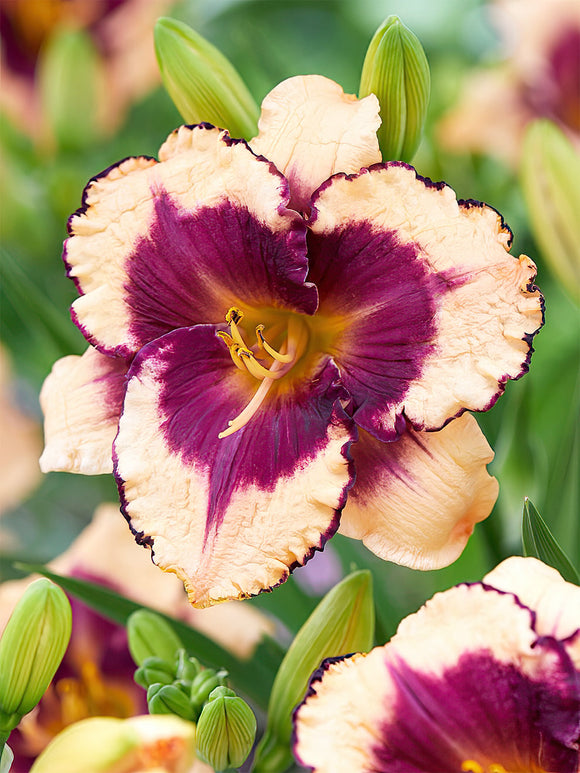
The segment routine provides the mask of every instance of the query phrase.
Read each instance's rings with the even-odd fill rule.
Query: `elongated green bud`
[[[43,106],[53,137],[59,147],[77,149],[86,147],[95,140],[99,81],[99,64],[97,51],[88,33],[82,30],[63,29],[56,32],[42,51],[39,62],[40,87]]]
[[[549,120],[541,119],[529,125],[524,139],[520,170],[522,188],[534,237],[551,269],[577,304],[580,300],[580,154],[561,130]]]
[[[0,735],[6,735],[19,722],[20,718],[32,710],[41,699],[62,660],[70,639],[72,620],[70,604],[64,592],[52,582],[44,578],[31,583],[16,606],[0,640]]]
[[[256,719],[250,707],[231,690],[222,685],[212,691],[197,723],[197,754],[216,771],[222,771],[228,768],[236,768],[243,764],[252,749],[256,732]]]
[[[136,664],[141,667],[147,658],[156,657],[167,663],[173,663],[178,650],[183,648],[181,641],[168,622],[161,616],[148,610],[141,609],[131,614],[128,620],[127,630],[129,650]]]
[[[164,85],[180,113],[187,123],[207,122],[228,130],[231,136],[249,139],[256,135],[259,108],[235,68],[220,51],[187,25],[169,18],[162,18],[156,24],[154,33],[156,54]]]
[[[266,731],[257,749],[255,771],[261,773],[283,770],[293,761],[289,750],[292,725],[292,712],[304,697],[311,674],[317,669],[323,658],[370,650],[374,642],[374,624],[375,620],[371,573],[366,570],[352,573],[333,588],[321,601],[295,637],[277,673],[270,697]]]
[[[180,717],[185,720],[192,721],[196,718],[189,697],[177,686],[172,684],[162,684],[158,683],[150,685],[147,692],[147,701],[150,714],[172,714]]]
[[[372,39],[366,54],[362,69],[359,93],[361,98],[373,93],[379,98],[382,124],[377,132],[383,160],[401,160],[410,163],[420,142],[428,106],[430,90],[430,70],[424,51],[417,37],[395,16],[389,16],[378,29]]]

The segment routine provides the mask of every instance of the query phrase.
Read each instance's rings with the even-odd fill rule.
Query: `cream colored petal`
[[[364,221],[374,230],[378,241],[382,232],[394,234],[398,244],[412,248],[431,277],[434,331],[428,341],[430,351],[422,355],[420,374],[411,381],[404,395],[380,408],[374,409],[373,428],[388,433],[402,413],[419,429],[438,429],[463,410],[487,410],[502,392],[508,380],[520,377],[528,368],[531,338],[543,323],[542,296],[533,283],[537,268],[527,256],[514,257],[508,253],[512,235],[495,210],[480,202],[457,201],[453,190],[443,183],[434,183],[417,175],[414,169],[399,163],[390,163],[352,178],[335,177],[316,196],[312,229],[316,234],[331,235]],[[401,329],[401,338],[404,342],[413,332]],[[335,358],[340,367],[340,350]]]
[[[493,453],[472,415],[465,414],[437,432],[409,432],[393,443],[382,443],[365,433],[351,451],[355,460],[357,477],[341,519],[340,532],[350,537],[361,539],[368,548],[384,559],[418,569],[433,569],[448,565],[461,554],[476,523],[487,517],[493,508],[498,492],[498,482],[487,473],[486,466],[493,458]]]
[[[367,655],[356,655],[322,667],[318,673],[323,680],[312,682],[308,698],[299,709],[295,723],[296,740],[294,751],[297,760],[315,773],[355,773],[371,770],[375,759],[372,749],[381,740],[379,724],[385,713],[385,704],[394,690],[386,665],[384,648],[378,646]]]
[[[103,356],[94,349],[90,348],[81,356],[72,355],[58,360],[43,385],[40,399],[45,418],[45,448],[40,460],[40,466],[43,472],[56,471],[66,471],[92,475],[112,472],[112,444],[117,430],[123,395],[126,366],[122,360]]]
[[[563,579],[557,570],[532,557],[522,557],[514,556],[505,560],[484,577],[484,582],[496,588],[515,594],[522,604],[526,605],[536,613],[536,630],[539,635],[549,635],[561,640],[576,636],[567,648],[575,663],[576,667],[580,669],[580,587]]]
[[[310,195],[319,185],[336,172],[352,173],[381,161],[376,131],[380,125],[378,100],[373,94],[361,100],[344,93],[341,87],[333,81],[317,75],[291,77],[278,85],[267,95],[262,104],[262,113],[258,126],[260,134],[250,142],[251,149],[272,161],[283,172],[290,182],[292,194],[291,205],[297,209],[306,209]]]

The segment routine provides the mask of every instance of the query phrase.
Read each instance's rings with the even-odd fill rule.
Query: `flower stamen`
[[[244,314],[238,309],[232,306],[226,314],[226,321],[230,328],[230,334],[221,331],[217,334],[228,347],[232,359],[238,368],[245,370],[262,382],[252,398],[238,416],[228,422],[228,428],[217,435],[220,439],[229,436],[246,425],[259,409],[267,395],[273,383],[287,374],[305,351],[308,340],[308,330],[304,322],[297,317],[291,316],[288,321],[287,336],[281,351],[274,349],[265,339],[263,333],[264,325],[257,325],[256,330],[257,346],[271,356],[273,361],[269,368],[264,367],[256,359],[259,355],[247,346],[237,325]]]
[[[274,359],[284,363],[292,362],[293,355],[289,353],[283,354],[271,347],[265,339],[263,334],[264,326],[265,325],[261,324],[257,326],[255,331],[259,347],[263,349]]]

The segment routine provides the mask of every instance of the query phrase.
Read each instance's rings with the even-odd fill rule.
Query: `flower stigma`
[[[217,435],[219,439],[229,436],[245,426],[259,409],[275,381],[279,380],[289,372],[304,353],[308,343],[309,335],[306,323],[296,315],[289,315],[286,331],[286,338],[279,350],[273,347],[264,336],[265,325],[260,324],[255,327],[256,343],[252,347],[248,346],[238,326],[244,315],[238,307],[230,307],[225,316],[225,320],[229,327],[229,333],[222,331],[217,333],[227,346],[232,360],[238,369],[249,373],[261,382],[252,399],[236,417],[228,422],[228,428]],[[284,329],[278,325],[272,328],[271,335],[276,335]],[[258,361],[265,360],[270,357],[272,361],[268,368]]]

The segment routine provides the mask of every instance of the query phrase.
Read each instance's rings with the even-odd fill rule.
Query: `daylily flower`
[[[145,691],[134,683],[135,664],[129,653],[125,629],[106,620],[75,599],[71,599],[73,611],[73,627],[69,647],[50,687],[37,708],[24,718],[10,737],[10,745],[15,753],[14,773],[26,773],[35,758],[56,734],[76,721],[93,716],[129,717],[147,710]],[[271,623],[256,610],[235,601],[202,611],[192,608],[178,578],[161,574],[142,551],[135,550],[134,541],[115,505],[107,504],[98,508],[92,522],[77,538],[71,548],[50,564],[54,571],[105,585],[140,603],[146,604],[183,620],[242,658],[249,657],[263,634],[274,632]],[[0,587],[0,632],[4,627],[11,612],[32,578],[2,583]]]
[[[450,187],[424,179],[402,162],[381,164],[377,141],[378,103],[373,94],[359,101],[325,78],[307,75],[282,82],[264,101],[258,136],[249,145],[205,124],[177,129],[160,149],[159,159],[130,158],[100,174],[85,190],[82,208],[70,218],[64,261],[81,294],[72,307],[73,318],[91,345],[85,355],[58,361],[43,390],[47,443],[41,467],[99,474],[114,469],[125,513],[138,542],[152,548],[155,563],[184,580],[192,603],[203,607],[224,599],[247,597],[284,581],[293,568],[304,563],[339,528],[383,557],[423,569],[444,565],[458,557],[475,523],[490,514],[498,489],[484,467],[493,456],[474,419],[463,411],[490,408],[509,381],[528,369],[531,338],[542,322],[541,296],[532,283],[536,268],[529,258],[508,255],[512,235],[496,211],[478,202],[457,202]]]
[[[126,719],[95,717],[75,723],[56,737],[34,765],[32,773],[76,773],[80,770],[90,773],[181,773],[211,773],[212,769],[195,756],[196,738],[196,726],[175,716],[161,715],[144,715]]]
[[[47,43],[56,32],[67,29],[83,29],[89,34],[98,54],[102,88],[99,94],[97,121],[101,131],[111,131],[120,123],[128,106],[146,93],[160,81],[154,55],[152,27],[157,17],[168,10],[175,0],[10,0],[0,4],[2,67],[2,86],[0,106],[22,131],[31,134],[40,134],[46,129],[38,84],[38,64]]]
[[[295,714],[295,754],[298,761],[317,773],[356,773],[360,771],[388,771],[457,773],[573,773],[578,770],[580,727],[580,588],[564,581],[557,572],[535,559],[514,557],[503,562],[479,583],[461,585],[434,596],[420,611],[404,619],[390,642],[366,654],[326,660],[312,678],[306,698]]]
[[[437,136],[442,146],[454,151],[468,151],[484,153],[500,158],[513,166],[519,161],[525,127],[530,121],[539,118],[548,118],[556,123],[580,149],[580,5],[574,0],[494,0],[489,7],[492,20],[499,33],[506,58],[496,66],[475,70],[465,81],[458,103],[441,122]]]

